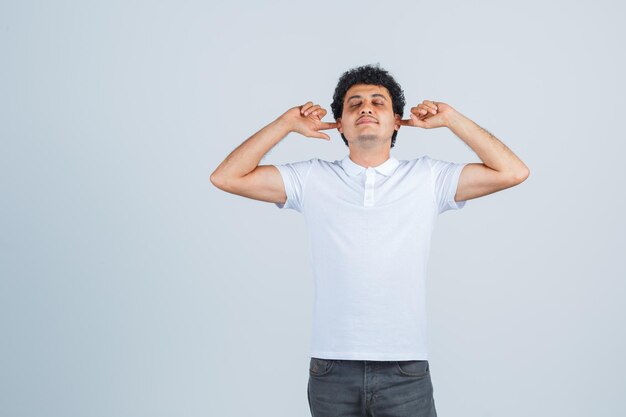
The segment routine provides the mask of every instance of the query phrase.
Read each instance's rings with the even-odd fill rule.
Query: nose
[[[360,111],[359,113],[360,115],[367,114],[372,114],[372,109],[373,105],[370,101],[366,100],[364,100]]]

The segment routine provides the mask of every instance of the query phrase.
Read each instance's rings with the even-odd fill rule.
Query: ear
[[[337,126],[337,130],[341,133],[343,133],[342,128],[341,122],[341,118],[337,118],[339,119],[336,119]]]
[[[399,114],[395,114],[395,130],[397,131],[399,130],[401,126],[400,122],[401,120],[401,116]]]

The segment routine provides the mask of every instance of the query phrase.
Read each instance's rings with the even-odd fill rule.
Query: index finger
[[[338,123],[334,122],[321,122],[321,128],[320,126],[319,130],[324,130],[337,128],[338,127]]]

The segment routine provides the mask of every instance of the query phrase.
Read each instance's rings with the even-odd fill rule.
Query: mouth
[[[377,123],[375,119],[368,117],[363,117],[359,119],[358,120],[356,124],[358,125],[361,124],[373,123]]]

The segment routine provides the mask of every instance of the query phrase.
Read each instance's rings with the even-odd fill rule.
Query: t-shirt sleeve
[[[467,163],[456,163],[427,157],[431,170],[431,178],[433,182],[436,203],[438,207],[438,215],[448,210],[454,210],[463,208],[466,204],[466,200],[460,201],[455,201],[454,199],[457,189],[458,183],[462,170]]]
[[[279,171],[282,177],[287,198],[286,203],[274,203],[278,208],[292,209],[302,213],[304,199],[306,182],[315,158],[309,160],[283,164],[278,165],[274,165]]]

